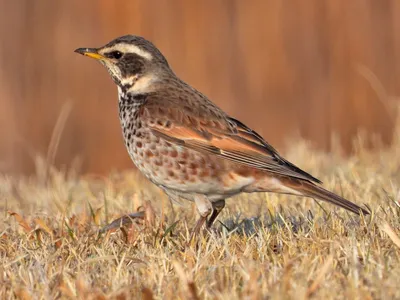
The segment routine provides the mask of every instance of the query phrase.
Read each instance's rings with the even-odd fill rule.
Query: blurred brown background
[[[345,149],[351,150],[351,141],[359,129],[379,134],[385,142],[390,142],[393,129],[391,114],[387,101],[399,95],[400,47],[400,0],[299,0],[295,1],[261,0],[244,1],[238,0],[208,1],[166,0],[108,1],[0,0],[0,172],[29,172],[33,170],[33,158],[39,154],[46,156],[58,166],[69,165],[78,156],[83,160],[83,171],[102,172],[133,167],[122,143],[117,112],[117,90],[105,70],[100,65],[73,53],[74,48],[100,46],[118,36],[130,33],[144,36],[154,42],[166,56],[176,73],[205,94],[229,113],[255,129],[274,145],[283,150],[287,138],[296,134],[311,140],[321,149],[330,150],[332,133],[338,134]],[[72,104],[70,115],[64,103]]]

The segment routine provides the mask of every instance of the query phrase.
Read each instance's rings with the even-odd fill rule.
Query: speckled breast
[[[183,147],[179,145],[175,145],[153,134],[149,128],[147,129],[145,120],[141,120],[139,112],[139,106],[120,107],[120,118],[125,144],[132,160],[139,170],[150,180],[157,185],[184,193],[197,193],[213,195],[235,194],[241,190],[243,186],[249,184],[249,178],[242,177],[236,171],[237,165],[218,157],[202,153]]]

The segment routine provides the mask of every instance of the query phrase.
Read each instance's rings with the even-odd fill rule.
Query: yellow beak
[[[79,48],[74,51],[75,52],[89,57],[99,60],[107,59],[105,57],[98,53],[96,48]]]

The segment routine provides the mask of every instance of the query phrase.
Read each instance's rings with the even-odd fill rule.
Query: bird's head
[[[112,78],[121,90],[128,91],[135,94],[146,92],[150,89],[152,84],[160,79],[163,75],[172,73],[167,61],[160,51],[150,42],[141,37],[132,35],[127,35],[115,39],[104,46],[99,48],[77,48],[75,52],[95,59],[104,65],[107,69]]]

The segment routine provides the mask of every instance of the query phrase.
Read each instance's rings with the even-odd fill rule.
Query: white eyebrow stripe
[[[131,44],[121,43],[123,44],[117,44],[109,48],[107,48],[103,50],[104,52],[119,51],[123,53],[134,53],[148,60],[152,60],[153,56],[148,52],[142,49],[135,45]]]

